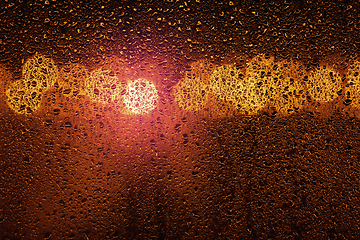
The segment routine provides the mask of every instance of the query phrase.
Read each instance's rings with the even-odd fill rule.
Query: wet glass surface
[[[359,223],[359,154],[360,120],[359,3],[355,1],[324,2],[316,1],[269,1],[261,3],[254,1],[126,1],[48,1],[5,0],[0,5],[0,239],[355,239],[360,238]]]

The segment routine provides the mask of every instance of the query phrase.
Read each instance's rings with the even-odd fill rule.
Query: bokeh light
[[[320,102],[328,102],[334,100],[339,95],[337,94],[341,89],[341,78],[340,74],[336,71],[326,66],[321,66],[311,71],[308,78],[307,84],[307,88],[311,96],[316,100]]]
[[[209,88],[208,84],[210,73],[211,75],[210,64],[204,60],[193,63],[190,67],[186,73],[184,79],[181,79],[175,87],[175,99],[179,106],[183,109],[189,111],[197,111],[203,108],[206,104],[208,100]]]
[[[23,78],[17,81],[10,84],[6,92],[8,105],[16,112],[22,114],[27,113],[31,113],[37,110],[40,105],[42,98],[43,92],[44,92],[54,85],[58,75],[58,70],[56,66],[52,60],[44,56],[39,55],[35,55],[35,56],[27,60],[23,67]]]
[[[104,104],[113,102],[118,99],[122,91],[122,89],[118,86],[121,86],[120,81],[113,71],[105,69],[97,69],[91,73],[89,77],[86,81],[86,90],[88,95],[92,100],[100,103],[104,103]]]
[[[351,100],[351,105],[356,108],[360,108],[360,62],[356,59],[349,67],[347,73],[348,86],[346,88],[346,92],[347,98]]]
[[[145,114],[149,112],[155,108],[158,100],[158,93],[156,88],[154,84],[144,79],[139,79],[128,83],[128,84],[124,98],[124,102],[127,107],[129,111],[135,114]]]
[[[246,72],[238,92],[239,96],[236,103],[237,108],[242,112],[246,114],[254,114],[256,113],[265,106],[269,99],[270,94],[269,89],[273,84],[274,79],[272,74],[274,65],[274,58],[263,55],[258,55],[249,61]]]

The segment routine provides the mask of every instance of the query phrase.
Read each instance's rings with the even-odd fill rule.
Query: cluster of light
[[[175,99],[180,108],[189,111],[196,111],[210,106],[209,99],[216,97],[221,101],[230,103],[239,111],[246,114],[254,114],[268,104],[281,113],[291,113],[303,107],[306,101],[306,97],[310,97],[319,102],[329,102],[337,98],[342,88],[342,78],[338,72],[327,66],[321,66],[309,72],[305,72],[304,66],[295,61],[287,60],[276,62],[273,57],[259,55],[249,61],[245,70],[230,64],[214,68],[213,65],[203,60],[193,63],[187,71],[184,78],[175,87]],[[88,74],[87,69],[79,65],[70,65],[60,70],[59,77],[57,67],[51,59],[40,55],[36,55],[27,60],[23,67],[23,78],[8,85],[6,92],[8,105],[17,113],[31,113],[39,108],[44,92],[55,84],[63,94],[68,94],[72,92],[74,96],[81,94],[87,94],[93,101],[104,104],[114,103],[126,107],[128,113],[144,114],[149,112],[155,108],[159,98],[155,84],[144,79],[130,80],[128,69],[122,61],[112,70],[100,68]],[[354,107],[360,108],[360,61],[355,61],[349,66],[347,74],[346,97],[351,100]]]
[[[104,104],[113,103],[118,103],[122,100],[130,112],[137,114],[143,114],[147,113],[155,108],[158,98],[157,91],[153,83],[142,79],[130,82],[126,79],[119,79],[117,75],[112,71],[107,69],[99,69],[95,70],[89,74],[85,67],[78,65],[70,65],[61,69],[58,77],[58,69],[52,60],[43,56],[37,55],[25,62],[23,69],[23,77],[21,80],[11,83],[6,90],[7,101],[9,106],[16,112],[21,114],[34,112],[38,109],[42,100],[42,93],[54,85],[63,93],[68,94],[73,93],[74,96],[81,94],[87,94],[93,101]],[[124,72],[118,75],[123,76]]]
[[[39,55],[37,55],[31,58],[24,64],[22,73],[23,77],[22,79],[12,83],[8,88],[6,92],[7,100],[8,104],[15,112],[24,114],[33,112],[39,108],[42,98],[43,92],[53,86],[55,82],[57,77],[58,71],[56,66],[52,60],[46,57]]]
[[[230,103],[241,112],[247,114],[255,114],[262,108],[267,105],[271,106],[279,112],[286,114],[293,113],[304,107],[306,102],[306,98],[310,97],[319,102],[329,102],[335,99],[342,88],[342,80],[340,74],[327,66],[322,66],[307,72],[301,63],[291,60],[276,61],[273,57],[263,55],[259,55],[249,61],[245,71],[231,64],[220,66],[214,69],[210,75],[208,83],[211,91],[219,100],[226,101]],[[176,98],[180,106],[186,110],[194,110],[194,108],[188,107],[193,105],[201,107],[197,102],[199,98],[199,92],[203,92],[203,83],[208,81],[205,79],[198,79],[195,77],[190,78],[186,75],[184,79],[178,83],[175,89]],[[360,89],[359,62],[355,61],[348,69],[348,85],[346,90],[349,99],[353,99],[354,106],[360,107]],[[203,105],[207,104],[204,100]],[[194,64],[193,68],[198,65]],[[207,107],[211,106],[210,102]]]

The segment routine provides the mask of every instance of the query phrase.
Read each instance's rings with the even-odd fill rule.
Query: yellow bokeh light
[[[34,91],[41,92],[48,89],[53,86],[57,78],[58,72],[57,68],[53,61],[49,58],[40,55],[36,55],[31,58],[24,64],[23,71],[23,80],[28,87],[30,91]]]
[[[183,109],[189,111],[197,111],[203,108],[206,104],[208,100],[209,88],[207,83],[210,74],[209,67],[211,65],[204,61],[201,61],[194,63],[186,73],[184,79],[181,79],[175,87],[175,99],[179,106]]]
[[[42,98],[43,92],[53,86],[57,78],[58,72],[57,68],[53,61],[49,58],[39,55],[35,55],[35,56],[27,60],[23,67],[23,78],[9,85],[9,86],[6,92],[7,100],[8,104],[15,112],[23,114],[27,113],[31,113],[37,110],[40,105]]]
[[[98,69],[90,73],[90,75],[86,81],[85,88],[88,95],[92,100],[100,103],[104,103],[104,104],[113,102],[118,99],[123,89],[121,87],[121,83],[117,76],[111,71],[102,69]]]
[[[11,109],[20,114],[31,113],[37,110],[40,105],[42,98],[42,92],[30,91],[29,90],[28,86],[26,86],[25,82],[21,80],[18,80],[18,81],[11,83],[6,91],[7,101]]]
[[[213,93],[218,97],[223,100],[231,101],[235,101],[238,99],[239,95],[239,91],[242,85],[242,77],[238,75],[242,75],[241,71],[237,70],[234,66],[219,66],[213,73],[210,78],[210,86]]]
[[[307,83],[307,88],[309,93],[316,101],[323,102],[328,102],[334,100],[338,96],[337,92],[338,92],[342,89],[341,82],[341,77],[339,73],[332,69],[326,66],[322,66],[317,68],[310,72]]]
[[[346,92],[347,98],[352,100],[351,105],[356,108],[360,108],[360,62],[358,61],[354,61],[349,67],[347,73],[348,85],[346,88]]]
[[[273,78],[272,73],[274,66],[274,57],[267,57],[264,55],[259,55],[250,60],[246,69],[245,76],[241,82],[241,86],[239,87],[238,96],[236,103],[237,108],[243,113],[250,114],[256,114],[260,109],[264,107],[268,100],[270,96],[269,88],[273,85]]]
[[[273,84],[273,69],[275,64],[273,57],[267,57],[264,55],[259,55],[250,60],[247,66],[245,74],[244,72],[231,65],[218,67],[213,73],[210,78],[210,88],[216,97],[222,100],[225,100],[233,104],[241,113],[248,114],[256,114],[260,109],[264,107],[270,97],[270,93],[269,89]]]

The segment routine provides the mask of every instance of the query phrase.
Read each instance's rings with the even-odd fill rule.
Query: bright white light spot
[[[124,100],[125,104],[129,110],[133,113],[138,114],[144,114],[149,112],[155,108],[158,98],[158,93],[153,83],[143,79],[139,79],[129,83],[127,87],[126,93],[124,96]]]

